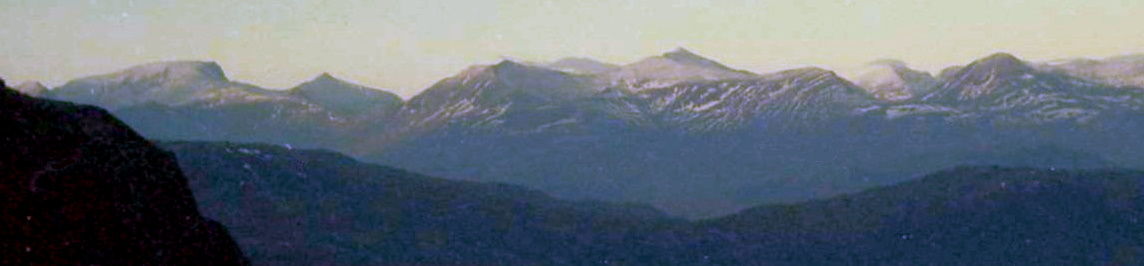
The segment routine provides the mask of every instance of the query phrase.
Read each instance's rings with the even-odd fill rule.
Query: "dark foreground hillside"
[[[1144,173],[1135,171],[1105,170],[1073,171],[1025,168],[963,167],[944,171],[898,185],[830,199],[791,205],[761,206],[727,217],[699,223],[707,244],[701,250],[717,264],[759,261],[777,261],[806,265],[838,264],[943,265],[1140,265],[1144,260]]]
[[[343,265],[420,263],[437,265],[444,264],[520,265],[539,264],[573,265],[600,264],[606,261],[630,264],[647,263],[672,263],[672,254],[655,247],[650,239],[669,237],[687,223],[669,217],[652,207],[596,202],[574,202],[558,200],[542,193],[511,185],[457,181],[433,178],[392,168],[362,163],[334,152],[288,149],[280,146],[201,142],[170,142],[161,145],[176,153],[205,214],[228,226],[255,263],[275,265],[302,265],[325,264]]]
[[[171,154],[160,150],[102,109],[68,103],[35,99],[5,88],[0,88],[0,159],[0,264],[7,265],[237,265],[248,264],[237,246],[222,226],[201,216],[187,184]]]
[[[392,263],[457,264],[538,264],[571,265],[617,263],[625,265],[869,265],[925,265],[929,264],[1026,265],[1137,265],[1144,256],[1144,173],[1135,171],[976,167],[953,168],[900,184],[829,199],[788,205],[764,205],[721,218],[692,222],[676,220],[647,207],[559,200],[514,186],[444,180],[358,162],[336,153],[259,145],[195,142],[163,143],[178,155],[205,213],[227,225],[256,262],[272,264],[383,264]]]

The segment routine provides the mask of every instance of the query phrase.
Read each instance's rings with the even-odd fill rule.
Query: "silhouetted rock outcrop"
[[[241,265],[248,264],[241,251],[222,226],[201,216],[187,184],[173,156],[159,149],[102,109],[69,103],[36,99],[9,89],[0,82],[0,137],[4,144],[0,146],[0,228],[0,264],[9,265]]]

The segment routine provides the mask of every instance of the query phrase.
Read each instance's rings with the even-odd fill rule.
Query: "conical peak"
[[[691,57],[699,56],[694,53],[682,47],[678,47],[676,48],[663,54],[664,57],[681,56],[693,56]]]
[[[523,64],[516,62],[512,60],[505,59],[495,64],[487,67],[479,71],[478,73],[486,73],[500,76],[507,75],[511,75],[520,74],[521,71],[526,71],[531,68]]]
[[[983,77],[988,76],[1000,75],[999,77],[1015,76],[1027,74],[1034,71],[1032,67],[1016,57],[1007,53],[996,53],[975,61],[960,71],[958,75],[970,75]]]
[[[524,65],[508,59],[503,59],[498,63],[492,66],[495,69],[516,68],[520,68],[525,67]]]
[[[662,57],[675,61],[680,62],[693,62],[710,63],[714,63],[714,61],[694,53],[688,50],[681,47],[671,51],[663,54]]]
[[[985,66],[993,68],[1027,68],[1028,66],[1021,60],[1015,56],[1009,53],[999,52],[978,60],[973,63],[975,65]]]
[[[350,84],[333,76],[327,72],[323,72],[314,78],[304,83],[303,85],[308,85],[306,84],[315,85],[326,86],[336,84]]]
[[[1009,61],[1022,61],[1014,55],[1006,52],[997,52],[981,59],[983,61],[994,61],[998,60]]]
[[[660,56],[652,57],[636,63],[632,65],[637,65],[643,63],[653,62],[653,64],[661,64],[665,61],[685,66],[701,67],[711,69],[717,69],[723,71],[734,71],[734,70],[714,60],[701,56],[683,48],[677,48],[675,50],[665,53]]]

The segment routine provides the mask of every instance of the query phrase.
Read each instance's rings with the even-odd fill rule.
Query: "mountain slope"
[[[606,261],[646,264],[667,259],[650,246],[641,248],[640,240],[683,224],[647,206],[593,202],[574,202],[557,200],[538,192],[509,185],[442,180],[388,167],[364,164],[339,154],[314,150],[293,150],[278,146],[193,142],[173,142],[162,145],[177,154],[205,213],[228,225],[242,246],[250,251],[253,261],[278,265],[347,264],[486,264],[509,265],[534,264],[591,264]]]
[[[163,144],[178,154],[205,212],[229,224],[240,242],[257,261],[278,264],[312,263],[353,264],[584,264],[681,265],[844,265],[858,263],[909,265],[982,263],[1051,264],[1137,264],[1144,251],[1144,232],[1137,224],[1144,215],[1144,172],[1118,170],[1070,170],[1025,168],[961,167],[934,173],[913,181],[824,200],[755,207],[730,216],[690,223],[671,219],[652,209],[638,206],[554,200],[542,194],[512,186],[440,180],[390,168],[357,163],[347,157],[327,152],[294,150],[266,145],[176,142]]]
[[[788,70],[743,80],[689,81],[661,88],[634,91],[612,86],[590,96],[548,101],[525,108],[511,97],[503,105],[519,109],[483,109],[460,105],[423,104],[427,114],[467,113],[478,119],[459,119],[390,139],[385,146],[358,153],[368,160],[445,178],[511,183],[538,189],[560,198],[614,200],[645,202],[684,217],[709,217],[724,214],[759,203],[795,201],[828,196],[906,180],[916,175],[964,163],[1056,167],[1117,165],[1136,166],[1143,154],[1134,151],[1139,145],[1116,142],[1141,129],[1138,92],[1109,87],[1063,75],[1041,72],[1010,55],[998,54],[949,71],[949,78],[909,99],[888,103],[831,71],[815,68]],[[1049,147],[1058,154],[1021,160],[1038,147]]]
[[[248,263],[223,226],[201,217],[186,181],[172,156],[156,147],[102,109],[68,103],[34,99],[0,87],[0,126],[5,128],[0,135],[6,142],[0,150],[0,194],[5,199],[0,208],[0,262],[9,265],[241,265]]]
[[[249,85],[230,81],[216,62],[184,61],[172,61],[146,64],[133,67],[112,73],[73,80],[62,86],[51,90],[45,96],[49,98],[96,105],[113,110],[129,106],[144,104],[152,102],[171,106],[197,102],[209,102],[219,104],[238,101],[248,102],[253,101],[272,100],[282,97],[272,92]]]
[[[347,146],[353,140],[345,138],[347,129],[355,126],[354,122],[316,105],[293,101],[269,101],[265,102],[237,103],[221,105],[205,104],[192,104],[177,106],[168,106],[157,104],[148,104],[126,107],[113,112],[148,138],[163,140],[243,141],[279,144],[310,148],[324,147],[333,148],[341,148]]]
[[[287,91],[287,93],[337,113],[349,116],[372,114],[384,116],[399,109],[403,102],[401,98],[392,93],[351,83],[335,78],[327,73],[324,73]]]
[[[700,56],[683,48],[679,48],[661,55],[647,58],[621,67],[617,70],[604,74],[604,78],[613,86],[620,86],[636,91],[653,88],[660,88],[687,81],[735,80],[757,78],[755,74],[749,72],[733,69],[715,61]]]
[[[547,121],[533,121],[528,118],[518,119],[506,118],[516,114],[523,114],[552,105],[557,105],[594,95],[601,90],[590,77],[571,74],[545,68],[529,66],[506,60],[491,66],[474,66],[457,75],[438,82],[410,100],[395,118],[397,131],[389,135],[393,137],[426,132],[452,125],[458,125],[475,128],[512,128],[531,127],[547,123]]]
[[[661,89],[651,89],[638,92],[640,96],[651,102],[651,111],[659,115],[666,127],[678,127],[695,132],[733,130],[760,121],[766,121],[777,127],[792,127],[831,118],[843,117],[861,113],[863,109],[878,109],[876,100],[864,91],[830,71],[817,68],[804,68],[770,74],[758,79],[708,82],[687,82]]]
[[[1112,87],[1061,74],[1040,71],[1010,54],[998,53],[974,62],[943,79],[943,83],[932,92],[921,97],[919,102],[958,109],[959,115],[982,118],[1009,123],[1043,123],[1057,121],[1073,121],[1083,123],[1094,119],[1099,116],[1139,110],[1144,104],[1144,95],[1140,91]]]
[[[925,93],[937,85],[938,80],[929,73],[911,69],[903,62],[896,60],[879,60],[867,64],[866,66],[857,77],[853,79],[856,85],[866,89],[873,94],[879,99],[885,101],[900,101],[912,98],[916,95]]]
[[[747,263],[832,265],[843,264],[917,265],[928,264],[1107,264],[1128,265],[1139,264],[1144,253],[1144,232],[1139,225],[1144,212],[1144,174],[1137,171],[1109,170],[1072,171],[1025,168],[963,167],[935,173],[914,181],[840,197],[797,204],[761,206],[727,217],[703,222],[701,227],[710,237],[705,247],[694,249],[711,258],[712,264],[738,264]],[[737,248],[729,249],[725,246],[734,244]]]
[[[1130,86],[1140,88],[1144,88],[1144,55],[1137,54],[1107,58],[1102,60],[1078,59],[1055,61],[1039,64],[1036,66],[1044,71],[1058,72],[1099,82],[1114,86]]]

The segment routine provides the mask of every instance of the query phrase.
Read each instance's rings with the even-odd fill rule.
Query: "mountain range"
[[[720,217],[689,221],[674,217],[646,204],[609,203],[591,200],[570,201],[517,185],[443,179],[359,161],[332,151],[297,149],[287,145],[184,141],[151,143],[101,108],[39,99],[3,87],[0,97],[8,153],[0,166],[7,170],[0,191],[8,196],[1,218],[0,260],[10,264],[248,264],[242,250],[257,264],[496,264],[766,265],[1075,264],[1136,265],[1144,253],[1144,235],[1139,224],[1144,215],[1144,172],[1109,168],[1101,154],[1074,152],[1052,145],[1012,150],[984,160],[1044,165],[1049,167],[952,167],[891,185],[796,203],[755,205]],[[655,152],[663,143],[690,145],[687,132],[670,132],[676,135],[658,135],[638,151]],[[822,120],[767,132],[805,135],[837,121]],[[696,187],[735,179],[690,172],[698,182],[681,184]],[[924,149],[947,156],[980,157],[953,149]],[[711,143],[736,144],[717,148],[743,150],[725,134]],[[696,162],[670,161],[682,166],[657,173],[667,173],[697,167]],[[675,150],[701,159],[712,150]],[[848,87],[826,87],[825,91],[849,96]],[[758,154],[767,159],[782,157],[769,150]],[[743,190],[742,194],[767,194],[773,191]],[[855,119],[867,112],[841,114]],[[866,135],[841,140],[872,140]],[[717,202],[710,199],[690,198],[701,203]],[[801,112],[784,109],[777,116]],[[643,162],[656,162],[652,155]]]
[[[43,97],[103,106],[151,139],[253,142],[342,151],[361,159],[451,179],[505,182],[537,189],[565,199],[619,200],[652,204],[673,214],[695,217],[713,217],[766,202],[785,202],[825,197],[907,180],[918,175],[964,163],[1077,168],[1115,166],[1140,167],[1144,154],[1133,139],[1144,126],[1140,121],[1144,90],[1133,82],[1132,60],[1117,57],[1092,63],[1031,63],[1001,52],[932,75],[891,59],[870,63],[868,72],[852,80],[824,68],[803,68],[760,74],[737,70],[682,48],[620,66],[577,57],[548,63],[504,61],[491,65],[475,66],[440,81],[405,102],[393,94],[342,81],[325,74],[289,90],[271,90],[228,80],[218,65],[210,62],[163,62],[77,80],[42,93]],[[1032,165],[1018,153],[1031,150],[1057,151],[1035,161],[1054,165]]]
[[[1117,86],[1136,87],[1144,87],[1144,67],[1141,67],[1141,63],[1144,62],[1144,55],[1126,55],[1097,60],[1095,59],[1076,59],[1058,60],[1037,64],[1036,67],[1045,71],[1058,72],[1083,78],[1095,80],[1104,83]]]
[[[1137,264],[1144,253],[1144,233],[1139,224],[1144,215],[1144,172],[1123,170],[1069,170],[1040,168],[954,167],[899,184],[808,202],[760,205],[726,216],[692,222],[672,217],[645,205],[560,200],[520,186],[439,179],[383,166],[372,165],[329,151],[290,149],[273,145],[197,142],[168,142],[160,145],[176,153],[205,214],[226,223],[253,261],[278,265],[305,264],[519,264],[579,265],[590,264],[660,265],[842,265],[865,264],[896,265],[945,264]]]

